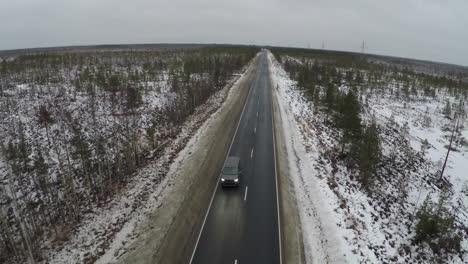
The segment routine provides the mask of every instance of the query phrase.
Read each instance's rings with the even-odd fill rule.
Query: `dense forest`
[[[22,262],[26,260],[41,261],[40,245],[43,240],[64,242],[90,206],[105,204],[119,189],[123,188],[137,168],[144,166],[147,162],[161,154],[161,150],[180,132],[180,127],[189,116],[212,95],[224,87],[233,76],[239,73],[256,54],[257,48],[226,46],[210,46],[190,49],[119,49],[50,51],[0,58],[0,263]]]

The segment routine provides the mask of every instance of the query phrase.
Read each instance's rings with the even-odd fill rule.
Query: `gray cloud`
[[[85,0],[75,1],[53,0],[0,0],[0,49],[10,49],[34,47],[88,44],[143,43],[173,42],[262,44],[320,48],[323,42],[327,49],[358,51],[363,39],[368,44],[370,53],[382,54],[447,62],[468,65],[468,17],[465,13],[468,9],[468,0],[394,0],[390,1],[366,0],[236,0],[203,0],[199,1],[183,0]]]

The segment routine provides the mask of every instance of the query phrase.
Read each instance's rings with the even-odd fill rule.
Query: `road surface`
[[[249,263],[256,264],[269,263],[267,264],[281,263],[280,243],[278,217],[278,207],[275,166],[274,139],[272,127],[271,94],[268,66],[267,53],[263,52],[259,61],[255,78],[251,86],[238,127],[229,151],[229,156],[236,156],[240,157],[243,170],[238,188],[222,188],[219,184],[216,189],[198,240],[191,259],[192,264],[228,263],[243,264]]]

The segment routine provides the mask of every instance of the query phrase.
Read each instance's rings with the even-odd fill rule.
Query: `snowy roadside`
[[[383,263],[387,262],[408,263],[428,263],[436,257],[424,247],[413,244],[414,237],[415,213],[428,194],[436,200],[441,191],[434,178],[435,173],[440,166],[435,165],[444,153],[446,141],[441,138],[445,132],[437,128],[427,129],[421,127],[420,114],[424,111],[427,104],[415,105],[403,110],[397,103],[380,98],[370,98],[370,107],[382,128],[382,144],[386,165],[379,171],[380,177],[379,186],[371,197],[362,190],[357,182],[355,173],[333,157],[336,150],[336,142],[341,134],[327,124],[328,118],[314,107],[312,103],[305,99],[296,82],[292,81],[271,53],[270,66],[276,98],[279,103],[283,128],[287,145],[287,153],[291,177],[294,183],[300,214],[307,263]],[[467,221],[466,204],[466,175],[461,173],[466,165],[466,150],[454,153],[447,172],[448,178],[455,188],[454,200],[459,204],[457,217],[460,225],[466,225]],[[403,137],[397,128],[386,125],[391,113],[396,113],[393,117],[396,121],[409,121],[409,141]],[[462,240],[462,254],[451,256],[447,263],[463,263],[467,255],[466,235]],[[420,143],[426,137],[432,146],[428,151],[429,161],[419,153]],[[429,107],[430,114],[439,111],[442,101]],[[434,116],[434,123],[446,122]],[[416,158],[408,159],[409,153]],[[366,112],[363,118],[370,118]]]
[[[114,197],[101,207],[90,208],[88,213],[84,217],[82,222],[70,239],[61,245],[53,248],[51,243],[44,244],[44,249],[48,251],[47,263],[110,263],[127,251],[128,247],[139,235],[142,231],[140,227],[146,220],[151,212],[160,207],[164,202],[164,198],[173,186],[176,180],[173,174],[174,170],[185,156],[190,154],[185,147],[192,138],[198,137],[199,129],[222,104],[228,95],[233,84],[237,82],[242,74],[236,74],[224,88],[213,95],[189,117],[182,127],[181,132],[171,143],[162,150],[162,155],[149,162],[146,166],[138,170],[123,190],[116,193]]]
[[[318,153],[306,148],[305,139],[300,130],[301,126],[298,113],[307,110],[307,103],[298,93],[292,90],[293,84],[284,71],[280,67],[271,53],[269,53],[270,66],[275,96],[278,101],[282,121],[283,131],[286,141],[289,170],[293,180],[297,197],[302,225],[306,259],[307,263],[345,263],[347,260],[352,263],[351,255],[342,236],[338,235],[344,231],[337,228],[340,216],[331,210],[337,203],[327,185],[325,178],[316,175],[315,167],[317,165],[315,161],[318,157]],[[308,139],[314,140],[315,136]]]

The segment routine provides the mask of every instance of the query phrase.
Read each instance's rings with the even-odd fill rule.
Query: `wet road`
[[[222,188],[219,184],[216,189],[198,240],[193,252],[191,263],[195,264],[226,263],[234,263],[241,264],[248,263],[257,264],[266,263],[271,264],[280,263],[280,245],[278,215],[278,208],[275,165],[274,140],[272,125],[271,90],[269,77],[267,53],[263,52],[259,61],[255,78],[251,86],[238,127],[229,151],[229,156],[240,156],[243,171],[238,188]]]

